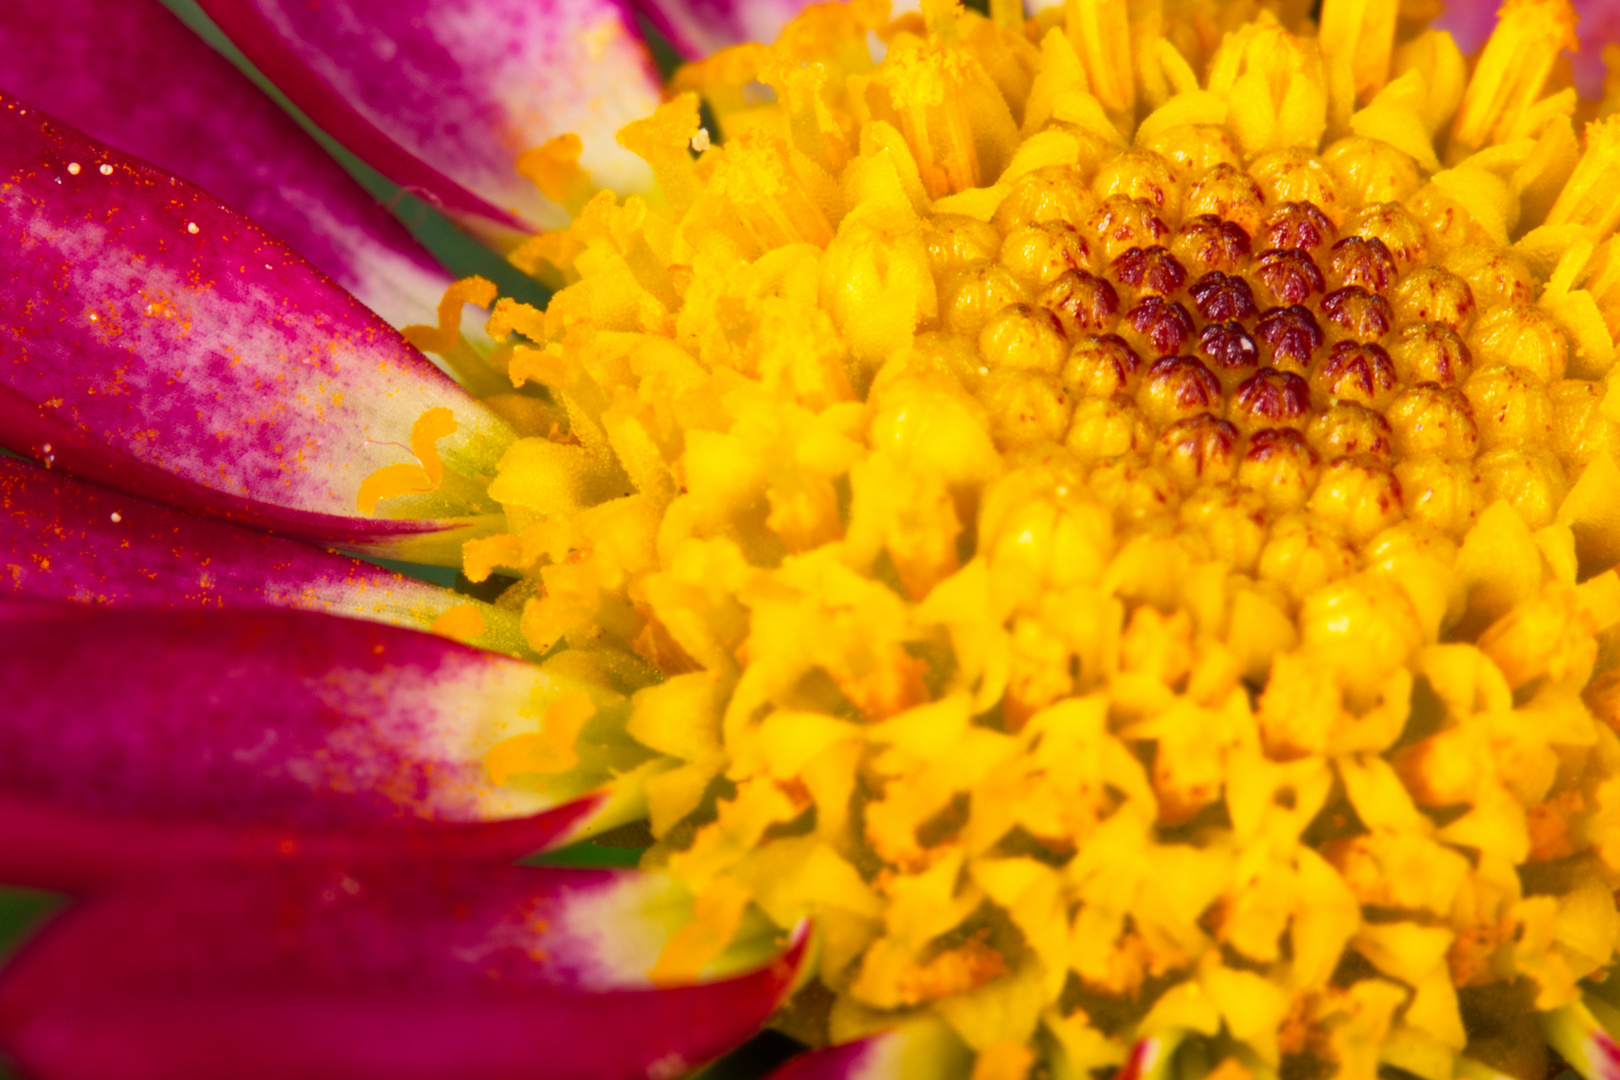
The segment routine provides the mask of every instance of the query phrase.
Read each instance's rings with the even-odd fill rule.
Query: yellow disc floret
[[[601,687],[492,754],[491,772],[562,795],[611,781],[629,794],[656,838],[644,862],[677,883],[689,914],[652,976],[682,982],[809,916],[821,941],[814,977],[780,1022],[810,1041],[843,1042],[891,1027],[933,1028],[984,1076],[1070,1076],[1151,1059],[1189,1075],[1370,1078],[1386,1065],[1429,1080],[1498,1074],[1541,1080],[1548,1042],[1576,1067],[1620,999],[1610,968],[1620,936],[1620,426],[1611,370],[1620,315],[1620,128],[1561,87],[1556,54],[1574,40],[1567,0],[1507,0],[1497,32],[1473,65],[1394,0],[1325,0],[1319,32],[1297,3],[1075,0],[1026,21],[1001,2],[989,18],[931,0],[893,23],[878,2],[808,9],[775,47],[745,46],[683,70],[670,103],[620,136],[659,176],[652,195],[584,198],[561,150],[530,161],[538,180],[579,195],[576,224],[523,246],[514,260],[562,286],[544,311],[501,300],[493,320],[503,412],[527,425],[490,486],[508,527],[467,547],[469,577],[515,577],[504,600],[550,668]]]

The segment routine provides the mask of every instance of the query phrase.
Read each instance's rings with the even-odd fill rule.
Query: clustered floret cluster
[[[1319,29],[1288,7],[1078,0],[1030,20],[998,0],[987,18],[938,0],[891,24],[883,2],[810,9],[776,45],[735,48],[681,73],[685,93],[620,136],[658,176],[653,197],[594,196],[565,139],[528,156],[525,167],[577,222],[526,244],[513,259],[561,287],[545,312],[503,300],[489,328],[506,345],[482,360],[521,389],[487,398],[524,433],[490,486],[507,531],[467,545],[468,575],[522,575],[505,597],[550,670],[593,689],[491,754],[491,770],[561,796],[609,780],[650,818],[649,867],[667,872],[688,897],[656,977],[686,979],[810,915],[820,938],[817,974],[784,1024],[838,1043],[898,1025],[935,1033],[932,1053],[975,1053],[975,1077],[1082,1076],[1155,1037],[1195,1073],[1372,1077],[1382,1063],[1438,1080],[1468,1068],[1540,1076],[1546,1036],[1567,1056],[1620,996],[1606,977],[1620,933],[1620,577],[1620,404],[1610,374],[1620,313],[1620,124],[1559,86],[1554,58],[1574,37],[1564,0],[1510,0],[1483,55],[1470,64],[1447,36],[1402,21],[1394,0],[1327,0]]]

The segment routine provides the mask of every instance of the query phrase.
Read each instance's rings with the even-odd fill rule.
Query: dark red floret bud
[[[1255,338],[1265,345],[1272,364],[1302,370],[1308,366],[1312,355],[1325,341],[1324,335],[1310,311],[1300,304],[1272,309],[1263,314],[1255,329]]]
[[[1290,249],[1275,249],[1264,252],[1260,257],[1255,273],[1260,282],[1284,304],[1299,304],[1315,293],[1322,292],[1326,286],[1325,278],[1307,252]]]
[[[1198,279],[1191,288],[1190,293],[1199,313],[1210,321],[1246,321],[1258,313],[1249,283],[1239,277],[1213,271]]]
[[[1181,304],[1150,295],[1146,297],[1127,314],[1130,324],[1162,357],[1178,353],[1192,337],[1195,325],[1192,316]]]
[[[1144,293],[1166,296],[1174,295],[1185,284],[1187,273],[1180,263],[1162,245],[1144,248],[1133,248],[1120,255],[1111,266],[1116,280]]]
[[[1259,351],[1253,337],[1237,321],[1207,324],[1200,333],[1198,351],[1209,360],[1211,366],[1218,370],[1239,371],[1253,367],[1259,363]]]

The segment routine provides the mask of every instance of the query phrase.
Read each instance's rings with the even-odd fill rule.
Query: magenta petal
[[[195,608],[220,607],[289,607],[347,615],[424,628],[451,606],[468,602],[465,597],[368,563],[215,519],[189,514],[10,458],[0,457],[0,595],[123,606]]]
[[[0,6],[0,86],[110,145],[190,180],[268,229],[395,326],[428,322],[450,279],[423,248],[310,137],[250,81],[153,0],[8,0]]]
[[[814,1051],[795,1057],[770,1074],[769,1080],[881,1080],[887,1080],[889,1073],[881,1067],[889,1063],[884,1044],[891,1037],[879,1035],[855,1042]]]
[[[348,546],[386,547],[401,537],[445,531],[457,522],[360,517],[356,503],[362,481],[385,465],[415,461],[408,444],[413,424],[429,408],[450,408],[461,430],[437,444],[447,463],[466,475],[489,474],[512,436],[505,424],[452,383],[387,325],[269,234],[191,185],[95,142],[13,98],[0,97],[0,247],[8,272],[0,282],[0,441],[9,448],[122,490],[283,533]]]
[[[688,58],[698,58],[729,46],[748,41],[774,42],[784,27],[814,0],[633,0],[636,10],[646,17]]]
[[[1445,10],[1431,22],[1432,28],[1449,32],[1455,40],[1460,50],[1466,54],[1472,54],[1482,47],[1496,23],[1496,12],[1499,5],[1493,2],[1464,2],[1445,4]]]
[[[581,164],[603,185],[622,190],[644,187],[650,178],[643,164],[617,145],[613,136],[622,125],[651,113],[662,98],[658,78],[628,14],[616,0],[376,0],[201,0],[202,6],[245,55],[320,127],[394,181],[422,195],[474,230],[486,234],[558,226],[566,217],[515,170],[516,156],[561,134],[576,133],[585,141]]]
[[[45,613],[32,603],[6,614],[0,601],[0,684],[7,690],[0,716],[0,880],[77,890],[199,862],[271,858],[514,858],[543,847],[593,808],[581,805],[531,817],[547,803],[534,792],[493,785],[482,763],[492,744],[537,727],[536,712],[568,688],[533,665],[401,628],[296,611],[189,612],[62,607]]]
[[[1576,86],[1582,97],[1593,100],[1602,99],[1605,79],[1608,69],[1602,54],[1608,44],[1620,44],[1620,6],[1612,0],[1574,0],[1578,15],[1577,32],[1580,42],[1580,49],[1572,58]]]
[[[187,880],[105,896],[63,916],[26,949],[0,982],[0,1041],[26,1073],[41,1080],[427,1080],[618,1080],[679,1076],[750,1035],[782,1000],[804,955],[803,936],[766,968],[728,981],[664,990],[586,990],[569,966],[553,958],[577,944],[554,927],[553,913],[570,895],[602,887],[600,875],[538,871],[431,867],[412,873],[372,870],[278,872],[253,878]]]

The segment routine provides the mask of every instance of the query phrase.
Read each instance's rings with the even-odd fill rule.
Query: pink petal
[[[1620,6],[1613,0],[1572,0],[1578,16],[1576,29],[1581,49],[1570,56],[1576,87],[1581,97],[1592,100],[1601,99],[1606,69],[1602,54],[1605,44],[1620,43]],[[1433,21],[1432,26],[1452,34],[1463,53],[1471,55],[1482,48],[1496,26],[1499,4],[1491,0],[1451,0],[1444,12]]]
[[[222,521],[179,511],[10,458],[0,456],[0,595],[123,606],[194,608],[286,607],[340,614],[426,630],[450,608],[471,604],[486,623],[486,636],[476,643],[500,650],[505,643],[493,636],[510,629],[511,614],[471,600],[467,597],[368,563]]]
[[[0,96],[0,249],[9,271],[0,282],[0,441],[9,448],[113,487],[286,534],[385,552],[418,534],[444,533],[457,520],[388,520],[359,516],[356,499],[363,480],[385,465],[415,461],[407,442],[415,421],[430,408],[450,408],[461,430],[438,444],[450,468],[469,476],[489,473],[512,436],[509,429],[412,349],[401,336],[268,233],[190,185],[89,139],[16,99]]]
[[[651,178],[644,165],[617,145],[613,135],[626,123],[651,113],[660,100],[659,81],[630,17],[616,0],[384,0],[202,0],[202,6],[245,55],[320,127],[394,181],[420,194],[475,231],[487,234],[557,226],[565,215],[515,170],[516,156],[561,134],[576,133],[585,141],[581,163],[601,184],[623,190],[645,187]]]
[[[637,11],[646,17],[688,58],[698,58],[732,45],[749,41],[774,42],[784,27],[814,0],[632,0]]]
[[[7,613],[0,602],[0,683],[7,691],[0,717],[0,880],[75,890],[200,862],[273,858],[471,858],[509,860],[540,849],[593,809],[578,805],[533,817],[554,801],[529,788],[494,785],[483,766],[489,748],[503,738],[536,729],[547,705],[570,687],[531,664],[400,628],[298,611],[190,612],[25,606]]]
[[[941,1021],[935,1018],[900,1022],[897,1027],[847,1044],[812,1051],[791,1059],[771,1074],[768,1080],[965,1080],[975,1069],[974,1053]]]
[[[1604,46],[1612,44],[1620,44],[1620,6],[1613,0],[1574,0],[1579,17],[1576,27],[1581,49],[1572,56],[1575,84],[1582,97],[1593,100],[1601,99],[1605,79],[1608,69],[1603,57]]]
[[[254,878],[184,880],[106,896],[62,917],[29,946],[0,981],[0,1042],[28,1074],[42,1080],[369,1080],[535,1080],[611,1080],[678,1076],[750,1035],[784,997],[804,956],[803,935],[766,968],[728,981],[664,990],[582,988],[573,964],[557,961],[580,944],[555,925],[559,907],[589,902],[605,882],[601,874],[438,867],[405,874],[383,868],[283,871]]]
[[[1496,12],[1499,5],[1491,0],[1465,0],[1446,4],[1444,11],[1430,23],[1432,28],[1449,32],[1463,53],[1472,54],[1482,47],[1496,24]]]
[[[0,6],[0,86],[110,145],[190,180],[268,229],[395,326],[427,322],[451,278],[428,253],[309,136],[241,73],[153,0],[8,0]]]
[[[769,1080],[880,1080],[891,1075],[885,1067],[893,1064],[886,1043],[892,1041],[893,1036],[879,1035],[855,1042],[814,1051],[793,1058],[771,1074]]]

